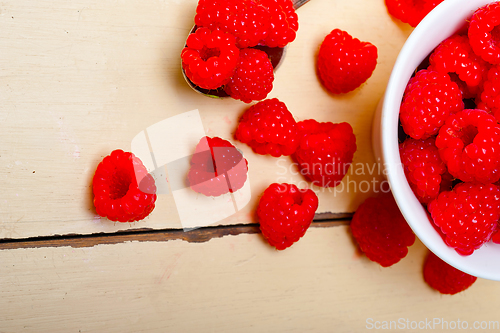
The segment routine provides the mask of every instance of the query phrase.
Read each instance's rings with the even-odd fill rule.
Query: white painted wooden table
[[[172,195],[159,195],[155,211],[146,220],[131,224],[114,223],[96,216],[92,203],[91,180],[98,162],[115,148],[130,150],[134,136],[159,121],[198,108],[207,135],[231,139],[239,117],[248,106],[238,101],[209,99],[192,92],[183,80],[178,57],[193,23],[196,0],[44,0],[0,0],[0,249],[1,274],[0,332],[329,332],[356,332],[365,330],[370,321],[423,321],[438,318],[447,321],[499,321],[500,284],[482,279],[464,293],[452,297],[439,295],[424,284],[421,269],[426,250],[418,240],[407,258],[387,270],[359,255],[350,237],[348,226],[312,227],[301,241],[283,253],[272,250],[258,233],[241,233],[198,243],[160,238],[182,228]],[[370,140],[373,111],[382,95],[395,59],[412,28],[390,18],[382,0],[313,0],[298,10],[300,30],[277,74],[271,96],[284,101],[297,120],[314,118],[320,121],[349,122],[354,128],[358,144],[352,171],[375,166]],[[378,64],[373,76],[359,90],[342,96],[331,96],[319,85],[314,66],[315,55],[324,36],[335,28],[343,29],[360,39],[377,45],[379,53]],[[284,181],[300,184],[304,180],[289,169],[291,159],[255,155],[248,147],[236,142],[250,164],[251,201],[244,209],[218,223],[220,231],[232,225],[256,225],[252,214],[260,194],[271,182]],[[344,181],[344,190],[323,191],[315,187],[320,199],[319,213],[350,214],[374,189],[360,190],[359,183],[383,180],[376,170],[371,175],[367,168],[363,174],[354,172]]]

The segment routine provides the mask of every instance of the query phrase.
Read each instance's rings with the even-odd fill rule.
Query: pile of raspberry
[[[496,117],[500,116],[500,90],[497,79],[500,69],[500,32],[500,7],[498,3],[477,10],[470,22],[467,34],[455,34],[437,47],[406,87],[400,111],[401,126],[404,131],[400,146],[401,159],[408,182],[420,202],[426,206],[434,224],[447,244],[463,255],[469,255],[489,240],[500,243],[500,153],[500,127]],[[193,83],[206,90],[222,89],[232,97],[248,103],[254,100],[263,100],[247,109],[240,119],[234,137],[261,155],[290,156],[303,176],[314,185],[325,188],[338,186],[350,167],[357,148],[352,126],[347,123],[318,122],[312,119],[297,122],[284,103],[275,98],[263,101],[272,88],[273,67],[266,53],[257,47],[283,47],[294,39],[298,27],[296,15],[291,0],[199,0],[195,20],[196,28],[189,36],[181,56],[184,72]],[[131,153],[115,150],[98,165],[93,181],[94,202],[97,213],[113,221],[130,222],[142,220],[154,210],[156,198],[156,188],[154,180],[140,160]],[[392,266],[406,256],[416,238],[402,215],[391,193],[382,193],[378,197],[370,198],[360,205],[353,217],[350,227],[357,244],[369,259],[385,267]],[[310,189],[299,189],[296,185],[272,183],[262,194],[256,211],[263,237],[278,250],[286,249],[303,237],[311,224],[319,204],[318,196]],[[240,190],[247,183],[248,163],[241,151],[230,142],[218,137],[202,137],[194,148],[186,181],[192,190],[206,196],[220,196]],[[317,66],[319,78],[326,89],[335,94],[345,93],[356,89],[372,75],[377,59],[377,48],[372,44],[360,41],[336,28],[324,40],[319,51]],[[423,278],[433,288],[444,294],[455,294],[471,286],[477,278],[456,270],[430,252],[424,265]],[[414,26],[441,0],[385,0],[390,12]]]
[[[259,102],[247,109],[240,119],[235,134],[235,139],[247,144],[257,153],[263,155],[270,155],[274,157],[290,156],[298,167],[301,175],[313,185],[326,188],[337,186],[346,174],[352,162],[354,154],[357,149],[356,138],[350,124],[346,123],[318,122],[312,118],[297,122],[285,104],[276,98]]]
[[[267,53],[262,50],[268,48],[282,48],[295,39],[298,28],[298,19],[291,0],[199,0],[195,18],[195,30],[189,36],[181,53],[182,67],[185,74],[193,84],[207,91],[207,95],[213,94],[212,90],[221,90],[233,98],[248,103],[266,98],[268,93],[272,90],[274,77],[272,64]]]
[[[406,86],[400,109],[400,125],[404,133],[400,138],[399,148],[401,160],[407,180],[416,197],[427,208],[432,222],[446,244],[465,256],[470,255],[490,240],[498,242],[500,208],[500,91],[500,3],[496,2],[480,8],[473,14],[466,29],[450,37],[439,44],[417,70]]]
[[[325,122],[321,123],[311,119],[296,122],[292,114],[284,103],[276,98],[262,101],[248,108],[241,117],[234,135],[235,139],[250,146],[256,154],[269,155],[275,157],[290,156],[303,176],[314,185],[325,188],[337,186],[346,174],[352,162],[354,154],[357,148],[355,135],[350,124]],[[294,185],[273,183],[266,189],[259,202],[257,212],[262,233],[269,243],[277,249],[282,250],[290,246],[304,235],[313,220],[318,204],[317,195],[310,189],[299,189]]]

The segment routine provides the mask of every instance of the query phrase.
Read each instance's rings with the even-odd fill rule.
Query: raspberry
[[[479,109],[482,109],[494,115],[497,120],[500,120],[500,65],[495,65],[489,69],[486,80],[483,85],[483,89],[479,97],[478,102],[476,107]]]
[[[488,62],[492,64],[500,64],[500,13],[500,3],[494,2],[476,10],[472,16],[469,24],[468,35],[470,42],[470,44],[475,53]]]
[[[500,179],[500,156],[498,152],[500,148],[500,126],[494,117],[483,110],[473,109],[467,109],[447,118],[444,126],[440,129],[439,134],[436,139],[436,145],[440,151],[441,158],[447,166],[449,172],[455,177],[465,182],[475,181],[483,183],[494,183]]]
[[[482,246],[485,242],[489,241],[494,231],[497,226],[497,222],[500,217],[500,188],[492,184],[472,183],[461,183],[455,186],[452,191],[447,191],[440,193],[438,197],[428,205],[428,210],[432,218],[435,225],[440,228],[445,237],[445,243],[456,250],[456,252],[462,255],[469,255]]]
[[[338,29],[334,29],[326,36],[321,45],[317,58],[317,69],[319,77],[323,85],[331,92],[335,94],[346,93],[357,88],[371,76],[377,64],[377,48],[373,45],[367,42],[363,42],[351,36],[346,32]]]
[[[299,240],[305,233],[309,227],[314,217],[315,212],[318,206],[318,199],[315,193],[309,189],[298,189],[294,184],[282,184],[272,183],[264,192],[258,204],[257,213],[259,220],[262,233],[269,243],[278,250],[283,250]]]
[[[488,64],[473,52],[467,36],[454,35],[444,41],[434,50],[429,59],[430,65],[427,69],[450,75],[450,78],[457,83],[462,92],[463,98],[474,98],[488,70]]]
[[[94,203],[97,214],[110,220],[122,222],[130,222],[142,220],[152,212],[155,206],[156,196],[156,188],[154,180],[142,163],[134,154],[120,150],[114,150],[110,155],[105,157],[99,164],[93,178],[93,185]]]
[[[266,98],[268,93],[272,90],[274,78],[273,67],[266,53],[260,50],[254,49],[241,49],[239,60],[235,73],[225,87],[225,92],[233,98],[249,103],[253,100],[261,100]]]
[[[242,188],[247,178],[248,165],[247,161],[239,150],[233,146],[230,142],[217,137],[212,138],[208,137],[203,137],[196,146],[195,153],[190,161],[191,166],[188,175],[188,181],[191,189],[207,196],[219,196],[230,192],[232,193]]]
[[[235,134],[235,138],[240,141],[249,145],[256,153],[264,155],[269,154],[275,157],[283,155],[290,155],[294,153],[298,145],[296,122],[284,103],[275,98],[260,102],[250,107],[242,116]]]
[[[443,0],[384,0],[389,14],[405,23],[409,23],[412,27],[416,27],[425,16]]]
[[[442,180],[441,175],[446,172],[446,167],[439,155],[439,151],[435,145],[435,138],[430,138],[423,140],[417,140],[409,138],[399,145],[399,151],[407,180],[414,193],[421,203],[427,204],[439,195]]]
[[[360,248],[366,255],[369,259],[378,263],[385,268],[398,262],[407,255],[408,249],[415,241],[415,236],[411,229],[402,215],[391,193],[381,193],[379,196],[366,199],[358,208],[354,214],[350,225],[352,233]]]
[[[283,47],[294,40],[298,29],[298,18],[295,12],[292,1],[288,0],[244,0],[240,1],[228,0],[200,0],[197,7],[195,19],[195,25],[207,27],[213,30],[219,30],[233,34],[236,38],[236,45],[240,48],[252,47],[259,44],[271,47]]]
[[[454,295],[469,288],[477,279],[477,278],[461,271],[451,266],[439,258],[430,251],[424,263],[423,276],[424,274],[424,280],[434,289],[438,291],[442,294],[447,294]]]
[[[268,34],[265,39],[263,39],[262,44],[271,47],[284,47],[295,39],[298,28],[298,18],[291,0],[258,0],[259,3],[268,9],[270,21],[270,26]]]
[[[448,116],[464,109],[464,105],[462,99],[462,95],[456,83],[452,82],[448,75],[432,71],[424,70],[419,70],[414,77],[410,79],[404,93],[400,111],[400,118],[404,131],[414,139],[425,139],[438,133],[439,129],[444,123]]]
[[[218,31],[211,32],[208,28],[198,28],[195,32],[190,34],[187,40],[186,45],[181,54],[182,66],[187,77],[196,85],[205,89],[216,89],[229,81],[235,70],[238,60],[239,50],[235,45],[235,41],[232,35]]]
[[[298,164],[301,174],[311,181],[317,186],[326,187],[335,187],[340,183],[347,172],[352,162],[354,154],[357,148],[356,143],[356,138],[353,132],[351,125],[345,122],[336,124],[330,122],[320,123],[312,119],[299,122],[297,124],[299,139],[299,145],[293,157]]]
[[[270,26],[270,19],[268,9],[252,0],[242,0],[238,1],[230,0],[199,0],[196,11],[195,24],[198,26],[208,27],[212,30],[220,29],[219,30],[233,34],[236,38],[236,44],[239,48],[243,48],[255,46],[267,37]]]

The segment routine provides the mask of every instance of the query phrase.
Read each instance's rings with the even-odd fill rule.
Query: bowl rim
[[[398,137],[398,123],[400,103],[407,83],[414,71],[424,58],[443,40],[450,36],[461,28],[476,9],[495,1],[489,0],[445,0],[426,16],[410,35],[400,51],[390,76],[381,107],[380,131],[382,139],[381,156],[393,195],[405,219],[417,236],[427,248],[447,263],[456,268],[471,275],[487,279],[500,281],[500,265],[495,265],[495,259],[491,260],[492,252],[500,256],[500,245],[489,242],[469,256],[461,256],[453,249],[447,246],[432,225],[427,212],[414,195],[406,180],[400,160]],[[431,42],[421,43],[430,39]]]

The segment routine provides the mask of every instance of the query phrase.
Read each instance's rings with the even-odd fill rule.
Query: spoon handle
[[[299,8],[310,0],[292,0],[294,9],[298,9]]]

